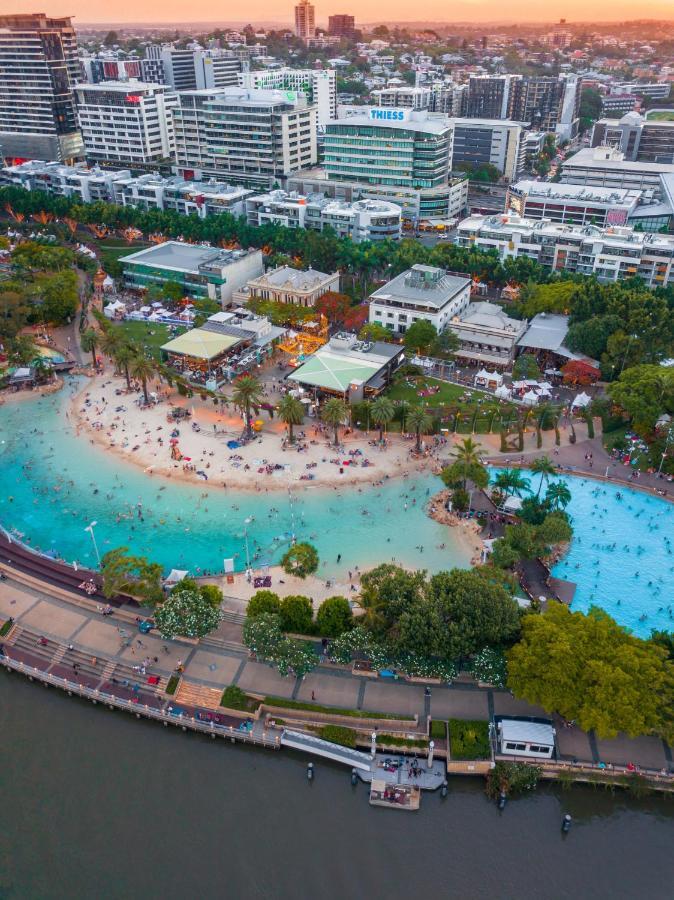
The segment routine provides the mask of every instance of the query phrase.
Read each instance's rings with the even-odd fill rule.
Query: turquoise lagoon
[[[466,548],[451,533],[424,514],[425,499],[442,486],[434,476],[418,476],[389,481],[379,487],[329,489],[298,483],[288,490],[251,493],[180,483],[147,475],[138,468],[90,445],[85,437],[77,437],[66,418],[65,408],[78,383],[74,381],[60,394],[0,407],[0,523],[35,548],[86,565],[96,565],[95,550],[85,527],[96,520],[95,533],[100,552],[122,545],[151,557],[167,568],[186,568],[193,572],[222,570],[224,558],[234,557],[237,570],[245,568],[247,528],[250,554],[256,567],[276,563],[294,535],[316,544],[322,561],[320,575],[347,581],[347,571],[389,560],[434,571],[469,564]],[[573,520],[574,538],[568,556],[554,568],[554,574],[578,584],[573,609],[586,610],[595,603],[636,634],[647,636],[653,628],[673,629],[674,581],[674,512],[671,504],[658,498],[599,482],[575,477],[566,479],[573,495],[569,510]]]

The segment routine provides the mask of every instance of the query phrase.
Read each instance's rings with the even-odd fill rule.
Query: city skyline
[[[329,14],[354,14],[360,24],[420,22],[443,24],[471,24],[555,23],[561,15],[570,23],[591,22],[604,23],[640,19],[670,19],[674,15],[671,0],[650,0],[645,9],[636,10],[631,0],[593,0],[592,4],[578,0],[569,0],[553,15],[548,7],[534,8],[525,0],[514,0],[508,7],[508,15],[504,14],[503,5],[493,0],[460,0],[452,6],[452,15],[448,16],[446,4],[439,0],[426,0],[414,8],[415,16],[411,19],[409,5],[400,0],[384,3],[379,0],[362,0],[357,5],[330,0],[318,0],[315,4],[317,25],[326,27]],[[185,6],[175,0],[146,0],[140,12],[137,4],[129,0],[121,0],[116,5],[114,18],[109,7],[102,8],[100,14],[92,14],[91,5],[85,0],[70,0],[65,10],[61,0],[47,0],[36,5],[32,0],[16,0],[3,12],[10,13],[33,13],[36,8],[50,16],[71,15],[79,27],[91,24],[185,24]],[[282,10],[264,0],[251,0],[246,7],[249,17],[239,19],[222,16],[222,8],[211,0],[195,0],[190,7],[192,24],[219,22],[244,25],[248,23],[271,23],[292,28],[294,20],[294,2],[289,2]]]

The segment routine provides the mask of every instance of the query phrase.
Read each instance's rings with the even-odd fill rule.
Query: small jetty
[[[378,779],[373,779],[371,784],[369,805],[406,810],[419,810],[422,789],[417,785],[405,784],[394,784]]]

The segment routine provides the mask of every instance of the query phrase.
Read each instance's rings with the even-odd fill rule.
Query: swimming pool
[[[100,552],[122,545],[149,556],[166,567],[222,571],[224,558],[234,557],[237,571],[245,567],[247,529],[250,554],[256,565],[275,563],[289,544],[293,533],[316,544],[321,558],[321,575],[345,580],[349,569],[391,561],[435,571],[469,564],[467,551],[450,530],[425,516],[426,497],[443,487],[434,476],[416,476],[389,482],[382,487],[342,488],[338,491],[299,484],[291,491],[273,491],[258,494],[210,489],[150,477],[134,466],[90,446],[84,437],[76,437],[65,417],[65,406],[80,383],[76,379],[61,393],[0,408],[0,522],[39,549],[92,566],[96,561],[92,540],[84,528],[96,520],[95,533]],[[674,513],[670,504],[655,497],[582,478],[566,478],[573,495],[569,509],[575,535],[568,557],[555,567],[554,574],[578,584],[573,609],[586,610],[593,603],[606,609],[616,620],[644,637],[654,628],[672,629],[674,622],[670,614],[674,584]]]

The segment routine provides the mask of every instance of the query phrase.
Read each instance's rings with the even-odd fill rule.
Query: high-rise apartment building
[[[352,39],[356,36],[355,17],[351,15],[339,14],[329,16],[328,21],[328,34],[332,36],[336,36],[341,38]]]
[[[301,0],[295,7],[295,33],[298,38],[305,42],[315,37],[316,30],[315,27],[315,7],[307,0]]]
[[[0,151],[7,159],[34,158],[63,161],[81,158],[83,150],[81,136],[77,127],[73,87],[80,75],[75,32],[69,17],[53,18],[40,14],[0,15]]]
[[[626,161],[643,162],[674,164],[674,121],[650,120],[635,112],[629,112],[620,119],[601,119],[594,124],[591,140],[591,147],[609,146],[622,152]]]
[[[239,56],[231,52],[223,50],[181,49],[170,46],[160,47],[159,56],[163,71],[163,82],[177,91],[228,87],[237,85],[239,73],[248,69],[248,63],[244,64]]]
[[[76,86],[78,114],[87,160],[94,162],[119,165],[123,164],[133,168],[144,168],[155,166],[172,158],[174,151],[174,135],[171,111],[177,102],[175,94],[167,86],[137,82],[104,82],[96,85],[86,84]]]
[[[304,95],[292,95],[288,92],[239,88],[225,88],[218,90],[207,90],[179,92],[177,108],[173,112],[176,145],[175,156],[178,171],[186,177],[215,177],[233,184],[268,188],[291,173],[315,164],[317,160],[317,107],[307,103]]]
[[[508,117],[510,91],[513,75],[490,75],[488,76],[470,76],[468,84],[468,89],[465,104],[465,116],[470,118],[493,119],[502,119]]]

